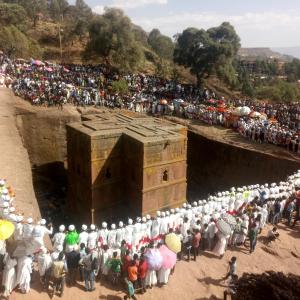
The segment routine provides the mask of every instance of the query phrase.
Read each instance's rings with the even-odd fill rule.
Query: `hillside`
[[[292,56],[297,58],[300,59],[300,47],[279,47],[277,48],[272,48],[272,50],[280,53],[286,55]]]
[[[276,49],[272,50],[271,48],[258,47],[256,48],[240,48],[238,53],[239,57],[244,58],[248,57],[249,58],[258,57],[256,58],[265,59],[269,58],[274,59],[278,59],[278,60],[287,62],[291,60],[292,58],[289,54],[291,53],[280,51],[276,51]]]

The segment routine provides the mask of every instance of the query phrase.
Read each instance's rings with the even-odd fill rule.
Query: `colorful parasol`
[[[163,259],[162,269],[170,269],[174,267],[176,263],[177,259],[177,255],[166,246],[164,245],[162,245],[159,249],[159,251]]]
[[[148,249],[145,254],[145,257],[149,267],[149,270],[154,270],[158,271],[162,266],[163,262],[163,259],[159,250],[157,249]]]
[[[232,216],[232,215],[225,213],[221,215],[221,219],[222,219],[228,224],[232,227],[230,228],[234,228],[237,223],[235,217]]]
[[[231,234],[231,229],[230,225],[223,220],[224,219],[219,219],[216,223],[217,227],[222,234],[226,236]]]
[[[70,232],[66,235],[65,240],[66,244],[69,245],[73,245],[77,244],[79,239],[79,234],[75,231],[71,231],[73,232]]]
[[[181,242],[179,237],[174,233],[170,233],[165,236],[165,242],[168,248],[175,253],[179,253],[181,250]]]
[[[15,227],[13,223],[6,220],[0,220],[0,240],[5,240],[7,239],[14,233]]]

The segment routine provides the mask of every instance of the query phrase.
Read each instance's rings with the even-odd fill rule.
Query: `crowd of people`
[[[159,78],[155,76],[142,74],[133,74],[121,75],[105,66],[81,65],[56,65],[49,62],[44,62],[36,60],[26,61],[21,59],[11,60],[3,54],[0,58],[0,74],[3,74],[0,84],[12,87],[16,95],[20,96],[35,105],[56,106],[62,109],[64,104],[68,103],[84,106],[91,105],[112,108],[121,108],[143,113],[147,113],[155,115],[173,115],[193,119],[199,119],[207,124],[224,126],[232,128],[248,139],[261,143],[271,143],[285,148],[295,153],[299,153],[300,107],[295,103],[287,103],[273,104],[252,100],[230,99],[226,100],[222,97],[218,101],[216,95],[207,89],[202,89],[191,84],[181,84],[173,80]],[[113,89],[113,83],[121,79],[126,82],[128,90],[119,92]]]
[[[58,292],[63,295],[65,283],[73,287],[78,279],[85,281],[85,291],[94,291],[96,280],[106,280],[115,285],[125,284],[127,288],[126,297],[134,297],[136,292],[144,293],[150,288],[167,284],[171,275],[175,272],[175,266],[178,260],[195,260],[204,251],[211,251],[221,259],[228,248],[247,245],[250,254],[255,251],[258,236],[268,222],[275,226],[268,232],[267,239],[272,243],[278,236],[276,226],[282,219],[286,219],[287,224],[293,227],[300,218],[300,170],[284,182],[240,187],[217,193],[209,198],[189,204],[185,203],[180,207],[164,211],[157,211],[155,216],[148,215],[116,224],[107,224],[104,220],[99,227],[94,224],[81,226],[79,234],[73,224],[67,226],[63,224],[56,230],[43,219],[36,223],[32,218],[24,215],[14,207],[15,197],[13,190],[4,180],[0,180],[0,208],[1,218],[14,224],[14,231],[9,239],[1,241],[0,254],[3,276],[4,296],[8,297],[15,288],[26,294],[30,291],[32,273],[37,269],[39,274],[41,285],[54,295]],[[237,260],[233,257],[226,278],[231,277],[235,278]],[[50,235],[53,246],[51,251],[46,247],[45,238]]]

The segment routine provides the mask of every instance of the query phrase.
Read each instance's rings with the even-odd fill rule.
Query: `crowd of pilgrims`
[[[7,86],[11,86],[16,94],[36,105],[55,106],[62,108],[64,104],[69,103],[82,106],[92,105],[113,108],[120,108],[157,115],[167,114],[192,119],[198,119],[210,125],[218,125],[233,128],[243,136],[253,141],[278,145],[296,153],[300,152],[299,142],[300,116],[300,108],[298,103],[287,103],[273,104],[247,99],[226,99],[222,98],[218,100],[215,94],[207,89],[202,89],[192,84],[181,84],[172,80],[159,78],[155,76],[142,74],[135,74],[121,75],[107,67],[102,65],[56,65],[46,62],[36,61],[26,62],[22,60],[11,60],[3,55],[0,59],[0,72],[10,77],[6,80]],[[121,95],[113,91],[112,86],[113,82],[122,79],[127,81],[128,93]],[[242,114],[235,110],[242,107],[250,108],[246,114]],[[4,83],[6,77],[1,79]]]
[[[134,297],[135,292],[145,293],[150,288],[167,284],[171,275],[175,272],[175,264],[181,260],[194,260],[205,251],[212,251],[217,257],[222,258],[226,250],[240,246],[249,249],[250,254],[255,251],[258,236],[268,222],[275,226],[284,219],[288,225],[293,226],[300,220],[300,170],[284,182],[240,187],[217,193],[207,199],[184,204],[180,207],[166,211],[157,211],[155,216],[148,215],[120,222],[116,224],[107,224],[104,220],[99,227],[94,224],[82,226],[76,229],[74,225],[61,225],[54,230],[52,224],[47,224],[45,219],[35,222],[32,217],[25,216],[14,208],[15,194],[5,180],[0,180],[0,208],[1,218],[13,222],[15,229],[10,239],[0,241],[0,258],[4,292],[4,296],[8,297],[14,289],[18,289],[23,293],[29,292],[33,272],[38,272],[41,284],[45,290],[51,291],[52,295],[59,293],[63,295],[65,283],[73,287],[78,279],[84,282],[86,291],[94,291],[97,280],[110,282],[115,285],[125,284],[127,297]],[[51,251],[46,247],[45,238],[49,235],[54,245]],[[275,239],[277,234],[275,229],[268,231],[268,238]]]

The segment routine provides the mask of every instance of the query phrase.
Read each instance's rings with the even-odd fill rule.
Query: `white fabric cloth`
[[[89,233],[88,236],[87,245],[89,249],[93,249],[96,248],[97,244],[98,233],[95,231],[93,231]]]
[[[52,239],[53,245],[54,243],[54,248],[55,248],[59,245],[63,246],[65,238],[65,233],[61,232],[56,232],[58,233],[55,233]]]
[[[38,257],[38,268],[40,276],[44,276],[46,272],[52,265],[52,259],[50,255],[51,254],[45,253],[40,253]]]
[[[32,260],[31,258],[26,256],[19,259],[18,260],[18,264],[17,281],[17,285],[18,283],[22,292],[27,293],[30,291],[30,284],[32,269]]]
[[[145,282],[146,286],[153,286],[157,284],[157,280],[156,271],[154,270],[148,270],[146,275]]]
[[[82,243],[86,246],[87,246],[88,240],[88,236],[89,236],[88,232],[84,231],[82,231],[79,235],[79,243],[77,244],[81,245]]]
[[[10,258],[8,254],[6,254],[4,258],[4,262],[5,264],[3,272],[2,283],[3,286],[5,287],[4,296],[7,297],[11,294],[12,290],[16,287],[16,270],[15,268],[17,264],[17,260],[15,259]]]
[[[158,272],[158,282],[161,284],[167,284],[169,279],[169,274],[170,276],[171,269],[165,269],[161,268]]]

